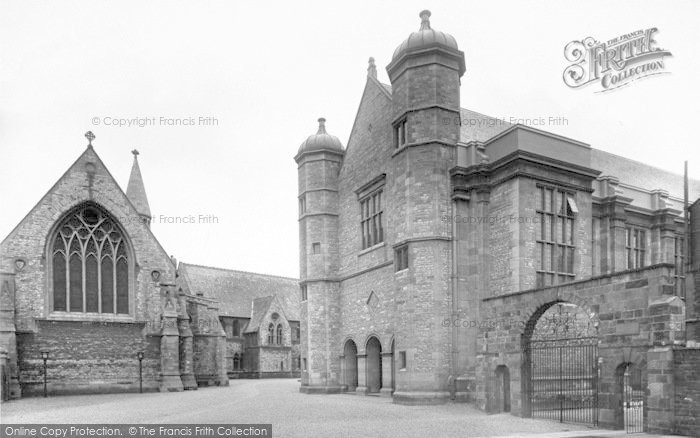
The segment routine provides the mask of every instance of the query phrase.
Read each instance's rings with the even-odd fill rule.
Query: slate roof
[[[251,318],[251,310],[255,299],[277,295],[288,319],[294,321],[300,321],[300,296],[298,279],[261,274],[184,263],[180,262],[178,268],[184,291],[189,294],[202,293],[204,297],[215,299],[220,302],[219,311],[220,316]]]
[[[647,164],[597,149],[590,148],[591,168],[602,172],[602,175],[614,176],[622,183],[648,190],[663,189],[668,191],[670,195],[679,198],[683,198],[683,178],[680,166],[678,173],[666,171]],[[511,127],[512,124],[504,120],[492,117],[460,107],[461,123],[460,137],[462,142],[477,141],[484,142]],[[700,197],[700,180],[689,179],[689,198],[690,202]],[[390,85],[381,83],[383,88],[391,99],[392,88]]]
[[[668,191],[671,196],[682,199],[684,195],[683,190],[684,186],[682,173],[683,169],[679,159],[679,174],[660,169],[647,164],[600,150],[591,148],[591,168],[602,171],[602,175],[614,176],[622,183],[649,190],[662,189]],[[691,203],[700,196],[700,181],[689,178],[689,199]]]
[[[251,318],[246,327],[243,333],[250,333],[257,332],[262,321],[267,312],[275,297],[270,295],[269,297],[255,298],[253,302],[251,314]]]

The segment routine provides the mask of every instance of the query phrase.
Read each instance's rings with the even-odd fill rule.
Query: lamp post
[[[44,382],[43,395],[46,399],[47,395],[47,361],[49,356],[49,352],[47,351],[41,351],[41,356],[43,360],[43,366]]]
[[[143,383],[142,374],[142,361],[144,357],[144,355],[143,351],[138,351],[137,354],[137,358],[139,362],[139,392],[141,393],[143,392],[142,381]]]

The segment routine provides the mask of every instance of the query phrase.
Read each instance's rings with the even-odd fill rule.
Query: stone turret
[[[450,397],[451,367],[454,352],[448,342],[452,335],[451,329],[443,324],[444,318],[452,313],[451,282],[449,270],[435,268],[452,266],[451,250],[452,229],[437,218],[452,217],[452,204],[449,193],[450,182],[449,169],[453,166],[457,143],[460,139],[460,79],[465,70],[464,56],[453,36],[431,28],[429,11],[422,11],[420,28],[398,46],[387,69],[392,87],[392,122],[394,150],[392,157],[396,183],[390,196],[394,199],[406,199],[389,218],[389,229],[395,232],[394,248],[405,248],[412,263],[411,268],[412,277],[397,277],[396,290],[402,290],[406,300],[398,305],[397,313],[403,316],[395,319],[395,332],[416,334],[396,337],[396,351],[405,351],[409,361],[407,369],[396,375],[394,402],[408,404],[440,403]]]
[[[340,392],[339,378],[340,370],[336,359],[328,356],[339,329],[339,290],[338,271],[339,267],[338,228],[338,174],[345,152],[338,138],[327,133],[324,118],[320,118],[317,133],[308,137],[301,145],[295,159],[298,165],[299,202],[300,264],[301,321],[302,341],[301,347],[302,369],[302,392]]]

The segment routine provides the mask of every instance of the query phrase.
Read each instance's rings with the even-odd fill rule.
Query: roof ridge
[[[649,164],[642,161],[607,151],[603,149],[591,147],[591,150],[602,152],[625,160],[632,161],[650,168],[671,174],[681,178],[685,177],[683,174],[672,171]],[[691,181],[700,182],[700,180],[693,178],[688,174],[688,179]]]
[[[300,280],[298,278],[288,277],[277,275],[271,274],[259,273],[248,271],[232,269],[212,266],[202,265],[190,263],[179,261],[180,265],[196,267],[209,269],[213,269],[223,271],[261,276],[276,278],[298,281]]]
[[[472,113],[478,114],[478,115],[498,120],[503,120],[505,124],[506,123],[513,125],[512,123],[508,122],[503,119],[485,114],[480,112],[469,109],[468,108],[460,107],[460,110],[468,111]]]

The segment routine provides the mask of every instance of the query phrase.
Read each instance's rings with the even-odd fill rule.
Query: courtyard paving
[[[1,423],[178,423],[182,424],[231,423],[235,424],[273,423],[273,437],[505,437],[551,436],[555,437],[625,436],[616,432],[595,430],[585,427],[541,420],[523,419],[506,414],[487,415],[465,404],[450,404],[439,406],[405,406],[393,404],[390,399],[370,396],[366,397],[348,394],[330,395],[306,395],[298,392],[299,384],[296,379],[271,379],[267,380],[232,380],[229,387],[200,388],[196,391],[172,393],[121,394],[28,398],[0,404],[0,419]]]

